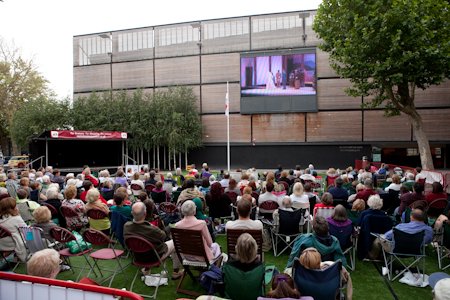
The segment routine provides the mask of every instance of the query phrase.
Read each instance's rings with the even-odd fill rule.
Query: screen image
[[[292,54],[272,55],[245,57],[241,57],[241,67],[240,71],[241,87],[241,97],[280,96],[289,96],[316,95],[316,57],[315,53],[304,53],[300,54]]]

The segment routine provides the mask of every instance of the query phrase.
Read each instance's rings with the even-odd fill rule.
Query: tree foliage
[[[422,120],[414,105],[414,93],[416,88],[424,89],[440,83],[450,75],[450,14],[448,1],[442,0],[324,0],[319,7],[313,27],[323,42],[319,47],[330,54],[331,65],[340,76],[351,79],[352,87],[347,90],[348,94],[354,96],[372,96],[368,106],[374,108],[385,104],[385,114],[389,116],[405,113],[412,122],[421,155],[422,165],[426,168],[432,168],[432,163],[428,140],[423,130]]]
[[[28,60],[22,57],[19,50],[13,45],[8,45],[0,36],[0,135],[0,139],[4,139],[8,137],[13,114],[25,104],[30,102],[37,101],[44,98],[48,98],[52,93],[47,86],[47,80],[39,73],[34,65],[32,60]]]
[[[70,103],[68,100],[58,101],[41,97],[41,98],[28,102],[17,110],[13,115],[10,130],[13,141],[21,148],[26,148],[31,139],[39,135],[46,130],[59,129],[71,129],[69,116],[70,108]]]
[[[137,90],[131,95],[124,91],[114,93],[112,99],[109,93],[98,94],[94,93],[87,97],[81,97],[74,101],[71,117],[73,128],[83,130],[107,130],[126,131],[132,135],[129,145],[133,150],[140,149],[149,150],[153,147],[167,146],[171,151],[180,152],[201,146],[201,123],[198,112],[195,106],[196,98],[191,88],[183,87],[177,87],[163,91],[159,91],[152,94],[144,94],[141,90]]]

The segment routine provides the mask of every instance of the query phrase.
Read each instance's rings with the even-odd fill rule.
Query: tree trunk
[[[157,159],[157,169],[160,169],[160,152],[159,154],[160,150],[159,152],[160,147],[159,146],[156,148],[157,152],[156,151]]]
[[[177,167],[176,164],[176,153],[174,149],[173,152],[173,168],[174,166],[173,170],[175,171]]]
[[[166,165],[166,148],[164,145],[163,150],[163,164],[164,170],[167,170]]]
[[[424,130],[423,125],[422,119],[415,109],[416,108],[412,108],[410,114],[408,114],[410,120],[413,127],[414,135],[416,139],[418,146],[422,168],[426,170],[433,170],[434,168],[430,147],[428,138]]]

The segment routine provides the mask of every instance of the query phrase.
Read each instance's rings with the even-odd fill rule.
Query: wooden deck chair
[[[238,239],[240,235],[244,233],[248,233],[255,239],[258,246],[258,255],[260,256],[260,260],[264,262],[264,257],[262,247],[263,243],[263,239],[262,230],[239,229],[227,229],[226,233],[227,243],[227,254],[231,257],[236,255],[236,252],[235,247]]]

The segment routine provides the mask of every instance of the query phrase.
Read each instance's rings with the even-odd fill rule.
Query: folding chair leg
[[[180,279],[180,280],[176,289],[177,293],[181,293],[189,295],[195,297],[197,297],[201,295],[202,294],[194,291],[183,289],[182,286],[183,283],[187,273],[191,279],[195,282],[196,281],[195,277],[189,267],[190,266],[184,266],[185,271]]]

